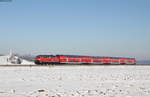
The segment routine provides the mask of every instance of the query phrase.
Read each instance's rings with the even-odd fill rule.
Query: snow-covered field
[[[35,66],[31,67],[0,67],[0,97],[150,97],[150,66],[45,66],[33,67]]]

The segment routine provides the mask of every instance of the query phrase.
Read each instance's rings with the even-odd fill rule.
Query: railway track
[[[56,66],[150,66],[150,64],[143,64],[129,65],[130,64],[126,65],[120,65],[116,64],[106,65],[103,64],[99,65],[94,64],[94,65],[93,64],[91,65],[87,64],[89,65],[81,64],[80,65],[78,64],[79,65],[73,64],[62,64],[64,65],[60,64],[46,65],[30,65],[32,64],[21,65],[15,64],[11,65],[7,65],[3,64],[1,65],[0,66],[1,67],[47,67]]]

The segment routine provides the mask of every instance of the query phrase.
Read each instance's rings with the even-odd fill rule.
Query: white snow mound
[[[30,64],[34,64],[34,62],[31,62],[27,60],[19,58],[20,57],[14,56],[7,55],[3,56],[0,56],[0,65],[9,65],[18,64],[19,66],[19,64],[15,62],[16,60],[20,59],[21,61],[20,66],[21,64],[25,65],[25,64],[29,65]]]

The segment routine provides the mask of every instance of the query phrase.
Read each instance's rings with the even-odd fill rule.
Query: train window
[[[36,56],[36,58],[40,58],[42,56]]]

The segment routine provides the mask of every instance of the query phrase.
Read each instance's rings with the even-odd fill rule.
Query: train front
[[[35,61],[34,59],[35,64],[39,65],[43,65],[46,64],[44,65],[49,64],[59,64],[59,58],[57,56],[51,55],[38,55],[37,57],[36,55]]]

